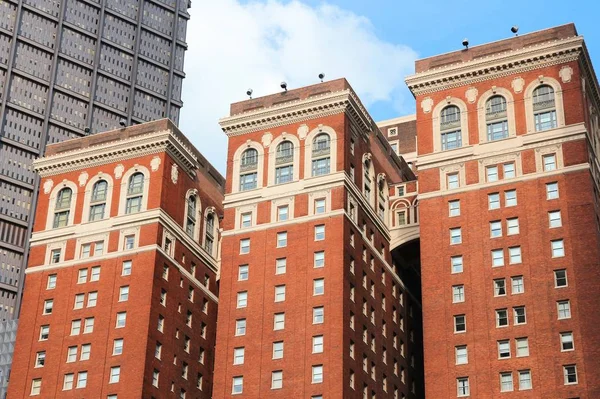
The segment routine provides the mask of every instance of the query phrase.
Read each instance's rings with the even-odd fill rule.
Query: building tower
[[[180,398],[211,398],[218,287],[219,222],[222,212],[224,180],[168,119],[157,121],[50,145],[44,157],[34,163],[42,181],[28,266],[25,290],[8,397],[23,398],[38,395],[45,398],[162,398],[175,395]]]
[[[596,355],[600,344],[600,325],[596,316],[600,291],[598,272],[600,257],[598,205],[600,133],[599,126],[600,99],[597,82],[583,39],[570,24],[416,61],[416,73],[406,80],[417,101],[417,147],[426,398],[475,397],[479,399],[506,397],[507,391],[533,398],[600,398],[600,358]]]
[[[28,241],[30,235],[38,183],[31,162],[43,154],[46,144],[118,127],[121,119],[128,125],[168,117],[177,123],[180,109],[186,32],[188,0],[1,0],[0,7],[0,262],[0,321],[18,317]]]
[[[390,203],[398,187],[415,177],[404,161],[396,156],[346,80],[341,79],[233,104],[230,116],[221,120],[221,126],[229,138],[228,168],[223,229],[222,260],[215,371],[214,398],[233,397],[361,398],[366,396],[409,398],[422,397],[422,360],[419,289],[406,283],[415,281],[413,266],[396,261],[390,250]]]

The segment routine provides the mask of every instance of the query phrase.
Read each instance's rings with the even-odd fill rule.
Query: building
[[[472,397],[477,398],[521,397],[536,398],[600,398],[600,356],[600,324],[596,315],[600,293],[599,206],[600,100],[597,81],[582,37],[570,24],[416,61],[416,73],[405,80],[416,98],[416,166],[418,173],[418,191],[426,394],[428,398]],[[405,141],[411,141],[415,134],[407,128]]]
[[[238,395],[251,398],[263,397],[328,398],[376,397],[419,398],[423,395],[420,296],[414,258],[397,258],[390,244],[395,239],[390,224],[390,202],[398,198],[398,190],[410,184],[414,192],[414,175],[406,163],[395,154],[346,80],[341,79],[232,104],[231,115],[220,122],[229,140],[221,262],[220,301],[217,329],[214,399]]]
[[[26,279],[26,286],[8,394],[9,398],[23,398],[38,395],[45,398],[162,398],[172,395],[182,398],[211,398],[218,295],[219,224],[222,213],[224,180],[168,119],[157,121],[49,145],[45,156],[34,163],[42,181]]]
[[[167,117],[177,122],[180,108],[186,31],[188,0],[96,0],[1,0],[0,10],[0,266],[0,321],[18,318],[28,243],[39,182],[32,167],[32,161],[44,153],[46,144],[118,127],[122,118],[127,125]]]

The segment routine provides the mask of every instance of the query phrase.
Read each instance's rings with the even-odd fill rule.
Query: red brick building
[[[42,181],[27,273],[26,287],[8,395],[11,399],[37,396],[44,398],[211,398],[217,299],[219,221],[222,216],[223,179],[170,121],[160,120],[48,146],[45,157],[34,163]]]
[[[415,179],[412,171],[394,152],[345,79],[329,82],[233,104],[230,116],[221,120],[221,126],[229,138],[228,169],[223,230],[221,275],[215,372],[214,398],[241,397],[347,398],[376,397],[416,398],[423,396],[419,293],[406,283],[408,276],[417,273],[410,266],[397,264],[390,251],[389,202],[395,195],[396,186]]]
[[[600,326],[597,315],[600,292],[600,252],[598,206],[600,132],[599,127],[600,98],[596,79],[582,38],[571,24],[417,61],[415,74],[406,78],[417,104],[416,124],[419,215],[426,393],[427,398],[473,397],[478,398],[524,397],[531,398],[600,398]]]

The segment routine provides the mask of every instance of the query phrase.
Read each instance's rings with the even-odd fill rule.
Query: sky
[[[286,81],[290,89],[317,83],[319,73],[324,73],[326,80],[346,77],[376,121],[414,113],[416,106],[412,95],[404,82],[405,77],[414,72],[414,60],[460,49],[463,38],[468,38],[471,46],[511,37],[510,27],[517,25],[521,34],[574,22],[579,34],[583,35],[596,70],[600,72],[600,30],[597,25],[600,12],[600,0],[582,0],[567,2],[555,0],[502,0],[491,2],[468,0],[441,1],[435,0],[192,0],[191,17],[187,27],[187,49],[184,68],[186,75],[183,85],[183,106],[180,117],[179,126],[192,142],[221,173],[225,174],[227,139],[219,127],[218,120],[229,115],[229,104],[246,99],[246,90],[252,89],[254,98],[280,91],[280,82]]]

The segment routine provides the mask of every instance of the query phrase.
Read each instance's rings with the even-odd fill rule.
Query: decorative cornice
[[[439,91],[480,82],[496,78],[567,62],[578,59],[582,51],[583,40],[582,36],[578,36],[535,45],[521,49],[508,51],[469,61],[440,67],[412,75],[406,78],[406,83],[414,95],[430,94]]]
[[[191,173],[198,168],[199,162],[190,148],[171,130],[164,130],[135,136],[59,153],[41,158],[34,161],[34,167],[41,177],[45,177],[128,159],[165,152],[171,156],[187,173]]]
[[[301,122],[318,117],[328,116],[344,112],[366,132],[371,132],[375,124],[352,90],[346,90],[315,96],[305,99],[284,103],[223,118],[219,121],[222,129],[228,137],[231,137],[254,131],[265,130],[284,125]]]

